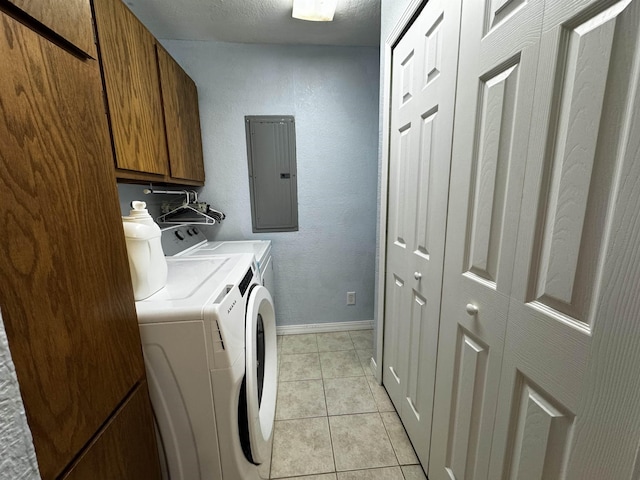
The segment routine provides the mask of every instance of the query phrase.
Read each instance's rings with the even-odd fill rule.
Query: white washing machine
[[[187,255],[196,256],[202,256],[223,254],[248,253],[254,254],[260,273],[262,285],[266,287],[271,292],[273,292],[273,264],[271,254],[271,240],[243,240],[241,241],[210,241],[187,253]]]
[[[269,472],[277,387],[277,358],[274,308],[269,291],[259,284],[255,260],[250,253],[209,257],[168,257],[168,279],[166,287],[150,297],[136,303],[151,398],[157,424],[159,445],[165,478],[173,480],[252,480],[267,479]]]

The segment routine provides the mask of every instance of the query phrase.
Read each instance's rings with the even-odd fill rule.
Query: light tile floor
[[[378,385],[370,370],[373,340],[371,330],[278,336],[279,382],[270,479],[284,478],[302,480],[427,480],[400,420],[384,388]]]

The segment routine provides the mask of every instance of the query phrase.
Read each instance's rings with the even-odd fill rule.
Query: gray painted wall
[[[378,166],[378,124],[379,56],[377,47],[328,47],[261,45],[163,40],[163,44],[194,80],[198,87],[207,186],[201,190],[201,198],[228,215],[222,224],[206,228],[207,235],[211,240],[271,239],[275,271],[275,299],[278,325],[290,325],[367,320],[373,320],[375,277],[376,190]],[[290,233],[252,234],[244,115],[295,115],[298,177],[299,231]],[[120,185],[121,203],[124,207],[141,188]],[[346,291],[356,291],[357,305],[346,307]]]
[[[33,480],[40,479],[31,433],[28,425],[13,363],[10,352],[2,318],[0,313],[0,480]]]

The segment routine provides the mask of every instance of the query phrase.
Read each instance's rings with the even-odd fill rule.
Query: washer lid
[[[277,357],[275,313],[270,293],[267,289],[259,285],[254,285],[249,295],[247,310],[245,331],[246,377],[246,397],[248,429],[252,463],[259,464],[267,460],[270,454],[269,444],[273,433],[276,406],[277,386]]]
[[[271,240],[247,240],[245,241],[221,241],[209,242],[185,254],[189,256],[224,255],[242,253],[253,253],[260,268],[261,268],[271,250]]]
[[[223,255],[211,257],[167,257],[168,274],[166,286],[155,294],[143,300],[136,302],[136,306],[139,322],[143,323],[151,321],[176,320],[187,320],[201,317],[204,306],[219,298],[225,289],[229,289],[239,284],[251,266],[254,257],[248,253],[243,255]]]

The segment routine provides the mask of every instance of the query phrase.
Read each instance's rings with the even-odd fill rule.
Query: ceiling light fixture
[[[293,0],[293,6],[292,17],[295,18],[310,21],[331,21],[333,20],[337,4],[337,0]]]

